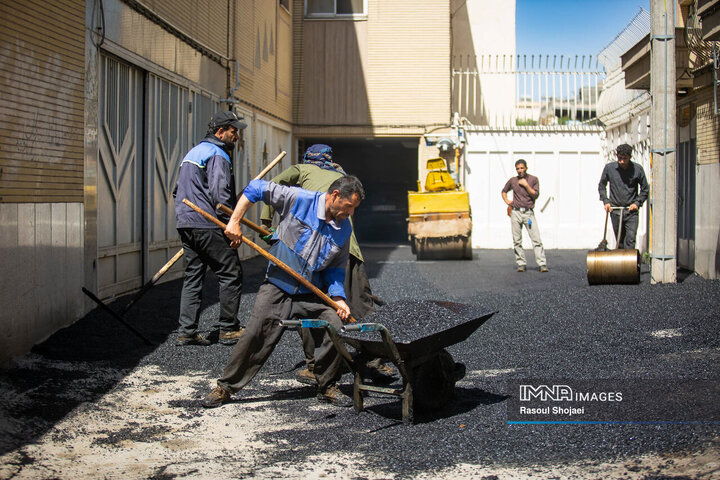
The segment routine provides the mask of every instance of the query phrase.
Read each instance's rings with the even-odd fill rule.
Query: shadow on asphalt
[[[182,278],[153,286],[122,318],[154,344],[148,346],[126,326],[98,306],[73,324],[56,332],[43,342],[33,347],[31,353],[41,357],[41,364],[27,366],[23,363],[0,370],[0,388],[23,393],[28,401],[20,405],[6,405],[0,412],[15,421],[22,421],[27,425],[21,436],[14,433],[3,435],[5,428],[0,421],[0,435],[5,437],[0,443],[0,455],[33,441],[51,429],[54,423],[60,420],[82,403],[96,401],[112,389],[143,359],[172,338],[177,326]],[[263,278],[267,261],[260,256],[243,262],[244,277],[243,294],[256,293]],[[218,283],[212,272],[208,272],[204,286],[202,310],[218,303]],[[134,293],[104,303],[115,312],[119,312],[133,299]],[[63,362],[82,362],[86,364],[66,366]],[[57,367],[45,364],[45,360],[57,361]],[[209,337],[216,342],[218,333],[214,331]],[[83,391],[77,391],[79,385],[83,385]],[[96,372],[105,371],[105,375]]]
[[[456,387],[455,398],[440,410],[434,411],[414,411],[414,424],[430,423],[441,419],[445,419],[460,415],[471,411],[482,405],[491,405],[505,401],[510,396],[494,394],[477,388],[470,388]],[[366,406],[365,410],[372,413],[389,420],[394,420],[398,426],[402,424],[402,403],[399,399],[370,406]]]

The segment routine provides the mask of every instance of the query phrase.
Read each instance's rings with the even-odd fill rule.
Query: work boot
[[[192,335],[182,335],[178,336],[176,345],[180,346],[196,345],[203,346],[208,346],[211,342],[200,335],[196,333]]]
[[[297,372],[296,377],[297,381],[303,384],[317,386],[317,380],[315,375],[306,368]]]
[[[353,400],[348,396],[342,393],[336,384],[332,384],[323,391],[319,392],[317,396],[318,400],[330,403],[337,406],[344,407],[351,407],[353,404]]]
[[[373,294],[371,294],[370,297],[372,299],[373,303],[379,306],[383,306],[386,305],[386,302],[381,298]]]
[[[550,272],[547,266],[540,266],[539,268],[539,272],[544,273]]]
[[[526,272],[526,266],[524,265],[522,265],[517,267],[517,272]]]
[[[381,384],[387,384],[392,383],[396,379],[397,373],[395,369],[389,365],[378,362],[371,362],[367,364],[367,374],[373,382]]]
[[[242,327],[237,330],[232,331],[222,332],[219,335],[219,343],[226,345],[235,345],[245,330]]]
[[[216,386],[202,401],[202,406],[206,408],[215,408],[220,406],[226,403],[231,399],[231,393],[219,386]]]

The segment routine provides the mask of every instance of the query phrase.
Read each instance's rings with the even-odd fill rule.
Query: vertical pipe
[[[555,98],[557,95],[555,92],[555,85],[557,82],[557,72],[555,69],[555,60],[557,59],[557,55],[553,55],[553,77],[552,75],[553,83],[553,115],[555,115]],[[558,116],[558,124],[560,123],[560,119]]]
[[[676,87],[675,76],[674,1],[672,10],[668,11],[666,0],[651,0],[651,94],[652,98],[651,115],[653,155],[652,170],[653,174],[652,207],[651,283],[676,283],[676,253],[677,209],[675,202],[676,195],[675,140],[675,95]],[[668,22],[672,27],[672,36],[669,32]]]

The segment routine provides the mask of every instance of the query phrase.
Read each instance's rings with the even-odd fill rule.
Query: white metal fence
[[[592,55],[480,55],[475,57],[458,57],[453,60],[452,81],[453,108],[469,125],[507,128],[522,127],[543,127],[550,130],[581,129],[593,130],[597,128],[596,104],[605,79],[605,69]]]

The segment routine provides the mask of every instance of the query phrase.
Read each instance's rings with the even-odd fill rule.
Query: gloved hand
[[[273,236],[276,231],[274,228],[271,227],[267,229],[271,232],[270,234],[261,236],[261,239],[265,241],[268,245],[270,245],[274,242],[271,241]]]

